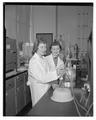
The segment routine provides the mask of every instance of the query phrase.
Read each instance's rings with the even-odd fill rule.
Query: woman
[[[30,87],[31,92],[32,104],[33,106],[36,105],[36,104],[42,97],[47,91],[50,87],[50,85],[48,83],[52,81],[56,80],[61,76],[63,75],[63,71],[59,70],[59,69],[51,71],[49,71],[49,67],[44,56],[46,53],[46,43],[43,41],[37,41],[37,43],[35,45],[35,52],[33,56],[32,57],[29,62],[28,77],[28,84]]]
[[[59,42],[57,41],[56,41],[52,43],[51,47],[51,51],[52,53],[48,56],[46,57],[50,70],[53,71],[60,67],[61,65],[62,69],[64,67],[64,63],[63,60],[61,60],[59,56],[61,48],[61,46]]]
[[[62,69],[64,69],[64,64],[63,60],[61,60],[59,56],[60,54],[61,48],[62,50],[60,43],[58,41],[54,41],[51,46],[51,51],[52,53],[48,56],[46,57],[49,67],[50,71],[53,71],[59,68]],[[52,83],[54,83],[53,81]]]

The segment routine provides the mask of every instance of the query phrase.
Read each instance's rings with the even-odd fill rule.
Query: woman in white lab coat
[[[34,48],[36,48],[36,51],[32,57],[29,62],[28,77],[28,81],[27,83],[30,87],[32,102],[32,106],[36,105],[36,104],[43,96],[48,90],[50,87],[49,82],[59,79],[57,78],[63,75],[63,71],[61,71],[58,69],[56,70],[55,68],[53,71],[49,71],[49,67],[44,56],[46,52],[46,43],[44,41],[40,41],[36,43],[38,44],[35,46],[38,46]]]

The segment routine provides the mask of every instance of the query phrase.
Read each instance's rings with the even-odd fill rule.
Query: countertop
[[[5,76],[6,80],[17,75],[27,71],[28,69],[25,67],[21,67],[16,70],[14,70],[5,74]]]
[[[71,102],[61,103],[52,101],[50,97],[52,96],[53,90],[51,87],[47,92],[40,100],[29,112],[27,115],[28,116],[79,116],[78,112],[77,111],[76,104],[75,106],[74,100],[70,101]],[[80,113],[81,111],[81,116],[84,116],[85,112],[84,110],[79,107],[78,106]]]

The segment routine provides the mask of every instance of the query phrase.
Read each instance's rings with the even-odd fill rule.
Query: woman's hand
[[[57,71],[57,75],[60,77],[61,77],[65,74],[65,70],[64,67],[59,67],[55,70]]]

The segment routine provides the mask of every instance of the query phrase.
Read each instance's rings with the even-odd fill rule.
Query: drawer
[[[23,84],[24,84],[24,73],[19,75],[18,74],[16,81],[16,87],[18,87]]]
[[[13,77],[7,80],[6,81],[6,90],[9,90],[15,87],[15,83],[16,77]]]

